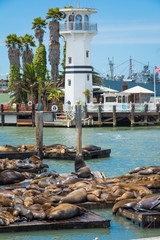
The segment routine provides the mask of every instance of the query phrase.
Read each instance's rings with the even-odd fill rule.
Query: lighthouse
[[[90,23],[90,18],[92,13],[96,13],[97,11],[96,9],[86,8],[79,8],[79,1],[77,1],[77,8],[72,8],[60,9],[61,12],[65,13],[66,17],[66,21],[60,24],[60,35],[63,36],[66,43],[66,52],[65,75],[65,100],[64,104],[68,104],[75,105],[77,102],[82,103],[87,103],[92,102],[93,97],[92,80],[92,76],[91,53],[91,41],[93,36],[97,34],[97,23]]]

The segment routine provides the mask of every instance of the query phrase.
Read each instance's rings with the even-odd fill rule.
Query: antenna
[[[77,8],[79,8],[79,0],[77,0]]]

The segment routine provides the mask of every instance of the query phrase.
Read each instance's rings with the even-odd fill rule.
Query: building
[[[64,104],[69,104],[74,105],[78,102],[84,103],[91,102],[93,98],[92,79],[91,51],[91,41],[93,37],[97,32],[97,24],[91,24],[90,19],[92,13],[96,13],[97,9],[83,8],[76,7],[78,8],[62,9],[60,11],[66,14],[66,21],[60,24],[60,34],[63,36],[66,43],[66,53],[65,76],[65,97]],[[89,92],[89,97],[83,92]]]

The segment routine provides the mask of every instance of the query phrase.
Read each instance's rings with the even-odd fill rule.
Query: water
[[[82,140],[84,145],[91,144],[111,149],[111,154],[110,158],[87,160],[87,164],[93,172],[97,170],[104,172],[109,177],[119,176],[119,175],[128,173],[132,169],[139,166],[160,165],[160,149],[159,145],[160,141],[160,127],[140,127],[136,128],[84,128]],[[112,216],[111,209],[94,210],[93,211],[112,220],[110,229],[95,229],[73,230],[44,231],[24,233],[1,234],[0,239],[15,240],[53,240],[81,240],[79,239],[88,240],[92,240],[97,237],[101,240],[109,240],[122,239],[124,240],[158,236],[160,235],[159,229],[142,229],[134,225],[130,221],[118,216]],[[21,127],[0,127],[0,145],[10,144],[15,146],[19,144],[35,144],[35,128]],[[44,144],[53,144],[58,143],[70,146],[75,146],[75,141],[76,137],[74,128],[44,128]],[[66,161],[44,160],[49,165],[51,169],[55,170],[59,173],[70,172],[74,171],[74,165],[73,161]]]

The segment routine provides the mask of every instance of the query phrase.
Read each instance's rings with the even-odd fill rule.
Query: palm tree
[[[49,100],[52,100],[53,98],[53,103],[56,104],[57,104],[57,103],[60,99],[60,98],[64,97],[64,93],[63,92],[58,90],[54,88],[52,88],[51,90],[50,88],[50,93],[48,97]]]
[[[27,62],[29,64],[31,64],[33,60],[33,54],[32,49],[29,48],[31,47],[35,47],[36,45],[35,46],[35,41],[33,39],[35,38],[31,35],[25,34],[25,36],[23,37],[21,36],[20,38],[22,42],[23,46],[23,54],[22,58],[23,64],[23,70],[25,70]]]
[[[6,45],[8,48],[8,56],[10,63],[10,69],[12,65],[14,65],[19,68],[20,68],[20,50],[22,46],[22,44],[20,38],[15,34],[9,34],[6,38],[7,40],[5,41]]]
[[[50,35],[49,52],[49,59],[51,66],[51,74],[54,87],[55,88],[56,88],[56,84],[58,77],[58,69],[60,54],[59,34],[59,21],[65,18],[65,16],[61,11],[60,13],[59,8],[54,8],[56,9],[50,8],[46,14],[47,14],[46,19],[52,19],[49,24]]]
[[[45,32],[43,28],[47,28],[46,27],[47,24],[45,18],[44,21],[41,17],[37,17],[36,19],[35,17],[32,23],[33,24],[32,29],[35,29],[35,36],[38,40],[39,42],[39,46],[42,44],[43,40],[44,32]]]

